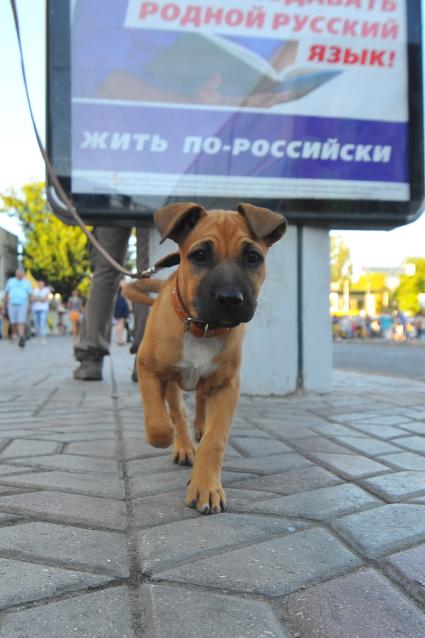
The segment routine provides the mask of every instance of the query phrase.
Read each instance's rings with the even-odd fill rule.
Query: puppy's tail
[[[156,299],[152,297],[147,293],[158,293],[163,285],[164,281],[159,279],[147,279],[140,279],[127,284],[123,288],[123,295],[133,303],[147,305],[153,305]]]

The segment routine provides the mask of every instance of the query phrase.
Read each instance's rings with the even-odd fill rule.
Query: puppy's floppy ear
[[[196,225],[201,217],[205,216],[208,213],[199,205],[188,201],[183,203],[176,203],[170,204],[156,211],[154,217],[155,224],[161,235],[161,244],[168,238],[173,239],[176,243],[180,243]]]
[[[272,211],[249,204],[242,203],[238,205],[238,212],[244,216],[252,232],[256,238],[265,241],[268,246],[279,240],[285,234],[287,227],[287,220],[281,215]]]

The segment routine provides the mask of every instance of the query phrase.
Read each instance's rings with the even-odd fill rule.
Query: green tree
[[[425,293],[425,258],[406,258],[405,264],[415,264],[416,270],[414,275],[405,274],[400,277],[400,283],[395,292],[395,296],[399,309],[404,312],[410,312],[416,315],[421,309],[418,298],[418,293]]]
[[[23,258],[24,269],[29,269],[35,278],[43,278],[57,292],[67,299],[73,289],[78,289],[83,295],[87,295],[90,279],[90,268],[87,241],[86,237],[80,228],[66,225],[56,218],[49,208],[45,192],[45,184],[41,182],[35,182],[24,185],[19,192],[13,191],[0,195],[0,209],[16,215],[22,223],[25,240]]]
[[[330,239],[330,255],[331,281],[334,283],[341,283],[344,279],[351,278],[352,270],[350,251],[348,247],[341,236],[336,235],[332,235]]]

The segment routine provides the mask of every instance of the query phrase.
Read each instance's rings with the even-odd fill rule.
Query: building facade
[[[4,290],[8,273],[15,270],[17,266],[17,251],[18,239],[16,235],[7,231],[0,227],[0,290]]]

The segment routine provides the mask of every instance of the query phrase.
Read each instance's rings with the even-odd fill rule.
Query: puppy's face
[[[283,217],[265,209],[261,209],[248,205],[240,205],[239,212],[229,211],[213,211],[207,212],[198,206],[193,205],[187,214],[183,213],[171,232],[164,235],[176,239],[180,248],[180,264],[178,278],[180,293],[187,310],[192,317],[215,326],[224,327],[233,327],[251,320],[255,311],[258,293],[265,277],[265,259],[268,247],[285,233],[286,223]],[[162,216],[159,223],[156,217],[159,230],[166,216]],[[172,205],[175,209],[185,205]],[[161,218],[160,211],[157,215]]]
[[[253,237],[245,220],[239,213],[219,211],[210,213],[202,217],[180,246],[181,258],[181,275],[179,282],[182,288],[181,295],[190,303],[193,316],[204,322],[223,327],[233,327],[241,323],[249,321],[254,315],[258,293],[265,276],[265,258],[267,246]]]

